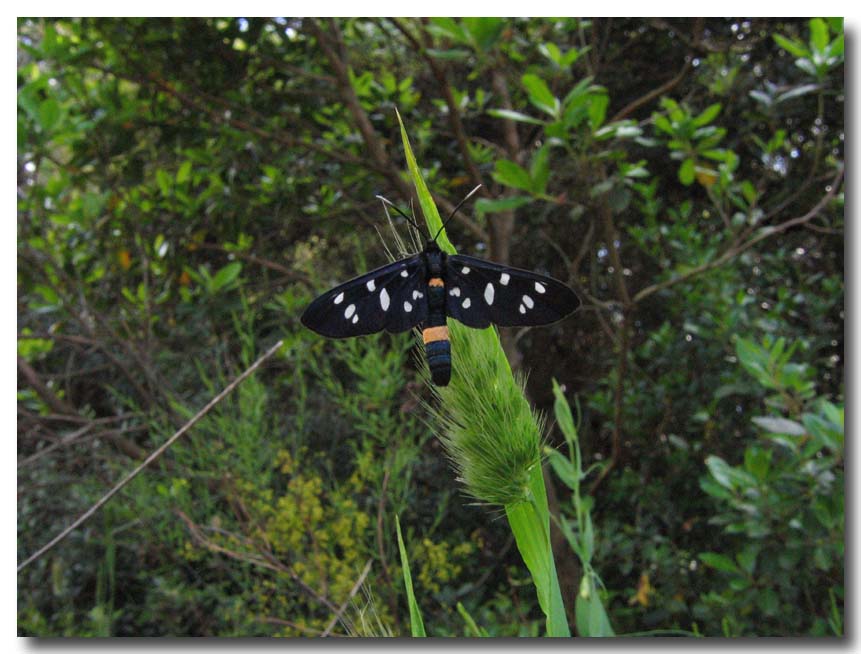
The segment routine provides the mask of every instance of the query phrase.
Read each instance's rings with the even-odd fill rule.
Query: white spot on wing
[[[358,314],[354,315],[354,316],[352,320],[352,323],[355,324],[358,322],[359,318]]]
[[[507,273],[502,273],[500,277],[500,282],[503,286],[507,286],[509,282],[511,276]]]
[[[423,293],[417,290],[414,290],[412,295],[413,299],[414,301],[423,297]]]
[[[466,275],[470,273],[470,268],[465,266],[461,269],[462,274]]]
[[[492,305],[494,298],[495,291],[493,285],[490,283],[488,283],[485,288],[484,295],[485,300],[488,305]]]
[[[541,283],[536,281],[534,285],[535,289],[538,293],[545,294],[546,290],[545,286]]]
[[[467,309],[471,306],[471,302],[470,298],[466,298],[463,300],[462,307],[463,309]]]
[[[522,299],[523,303],[527,308],[531,309],[534,307],[534,303],[533,299],[529,296],[524,294]]]
[[[383,311],[387,311],[390,305],[390,299],[388,294],[385,288],[383,288],[380,293],[380,304]]]
[[[461,293],[461,291],[459,287],[453,287],[450,291],[450,295],[454,297],[460,297]]]
[[[405,278],[409,276],[409,272],[405,269],[401,271],[400,276]]]
[[[341,292],[334,298],[333,302],[337,305],[341,303],[344,298],[344,294],[345,293]]]
[[[353,315],[354,314],[356,309],[356,305],[354,304],[350,304],[346,309],[344,315],[346,319],[350,319]]]
[[[519,307],[519,313],[524,314],[525,314],[526,310],[526,309],[522,303]]]
[[[404,305],[404,311],[408,313],[412,312],[413,306],[409,301],[405,301],[403,307]]]
[[[369,292],[373,292],[375,289],[375,280],[371,279],[366,284],[366,286]]]

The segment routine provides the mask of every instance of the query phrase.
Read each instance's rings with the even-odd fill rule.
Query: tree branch
[[[612,123],[624,119],[639,108],[673,89],[684,79],[691,67],[691,59],[688,58],[677,75],[660,86],[647,93],[631,102],[613,116],[607,123]]]

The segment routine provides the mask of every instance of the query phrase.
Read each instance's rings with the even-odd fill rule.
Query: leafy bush
[[[708,522],[720,527],[725,536],[718,551],[700,553],[701,561],[718,572],[725,585],[703,595],[701,605],[694,610],[707,624],[720,624],[725,636],[780,634],[788,621],[795,625],[794,634],[821,635],[843,635],[844,563],[844,409],[815,394],[815,372],[810,366],[791,362],[792,347],[787,348],[783,338],[757,345],[740,337],[735,345],[740,363],[770,395],[764,401],[775,413],[751,418],[761,432],[759,439],[745,448],[741,464],[731,465],[718,455],[706,458],[709,475],[701,480],[702,489],[719,502],[718,513]]]

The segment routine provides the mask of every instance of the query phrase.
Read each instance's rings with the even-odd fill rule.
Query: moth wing
[[[487,327],[491,322],[500,326],[534,326],[550,324],[559,321],[580,307],[580,300],[573,290],[559,280],[533,272],[511,267],[464,255],[452,255],[447,258],[446,281],[446,306],[448,315],[471,327]]]
[[[332,338],[344,338],[369,334],[385,330],[391,333],[403,332],[423,322],[428,316],[424,262],[420,255],[415,256],[389,264],[357,277],[334,288],[313,300],[301,317],[302,324],[321,335]]]

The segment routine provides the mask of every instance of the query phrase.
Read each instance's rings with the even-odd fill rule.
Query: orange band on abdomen
[[[432,287],[440,287],[444,286],[444,282],[441,278],[433,277],[435,278],[431,278],[428,282],[428,285]]]
[[[447,326],[436,326],[434,327],[429,327],[423,330],[423,340],[425,344],[438,341],[449,341],[449,335]]]

